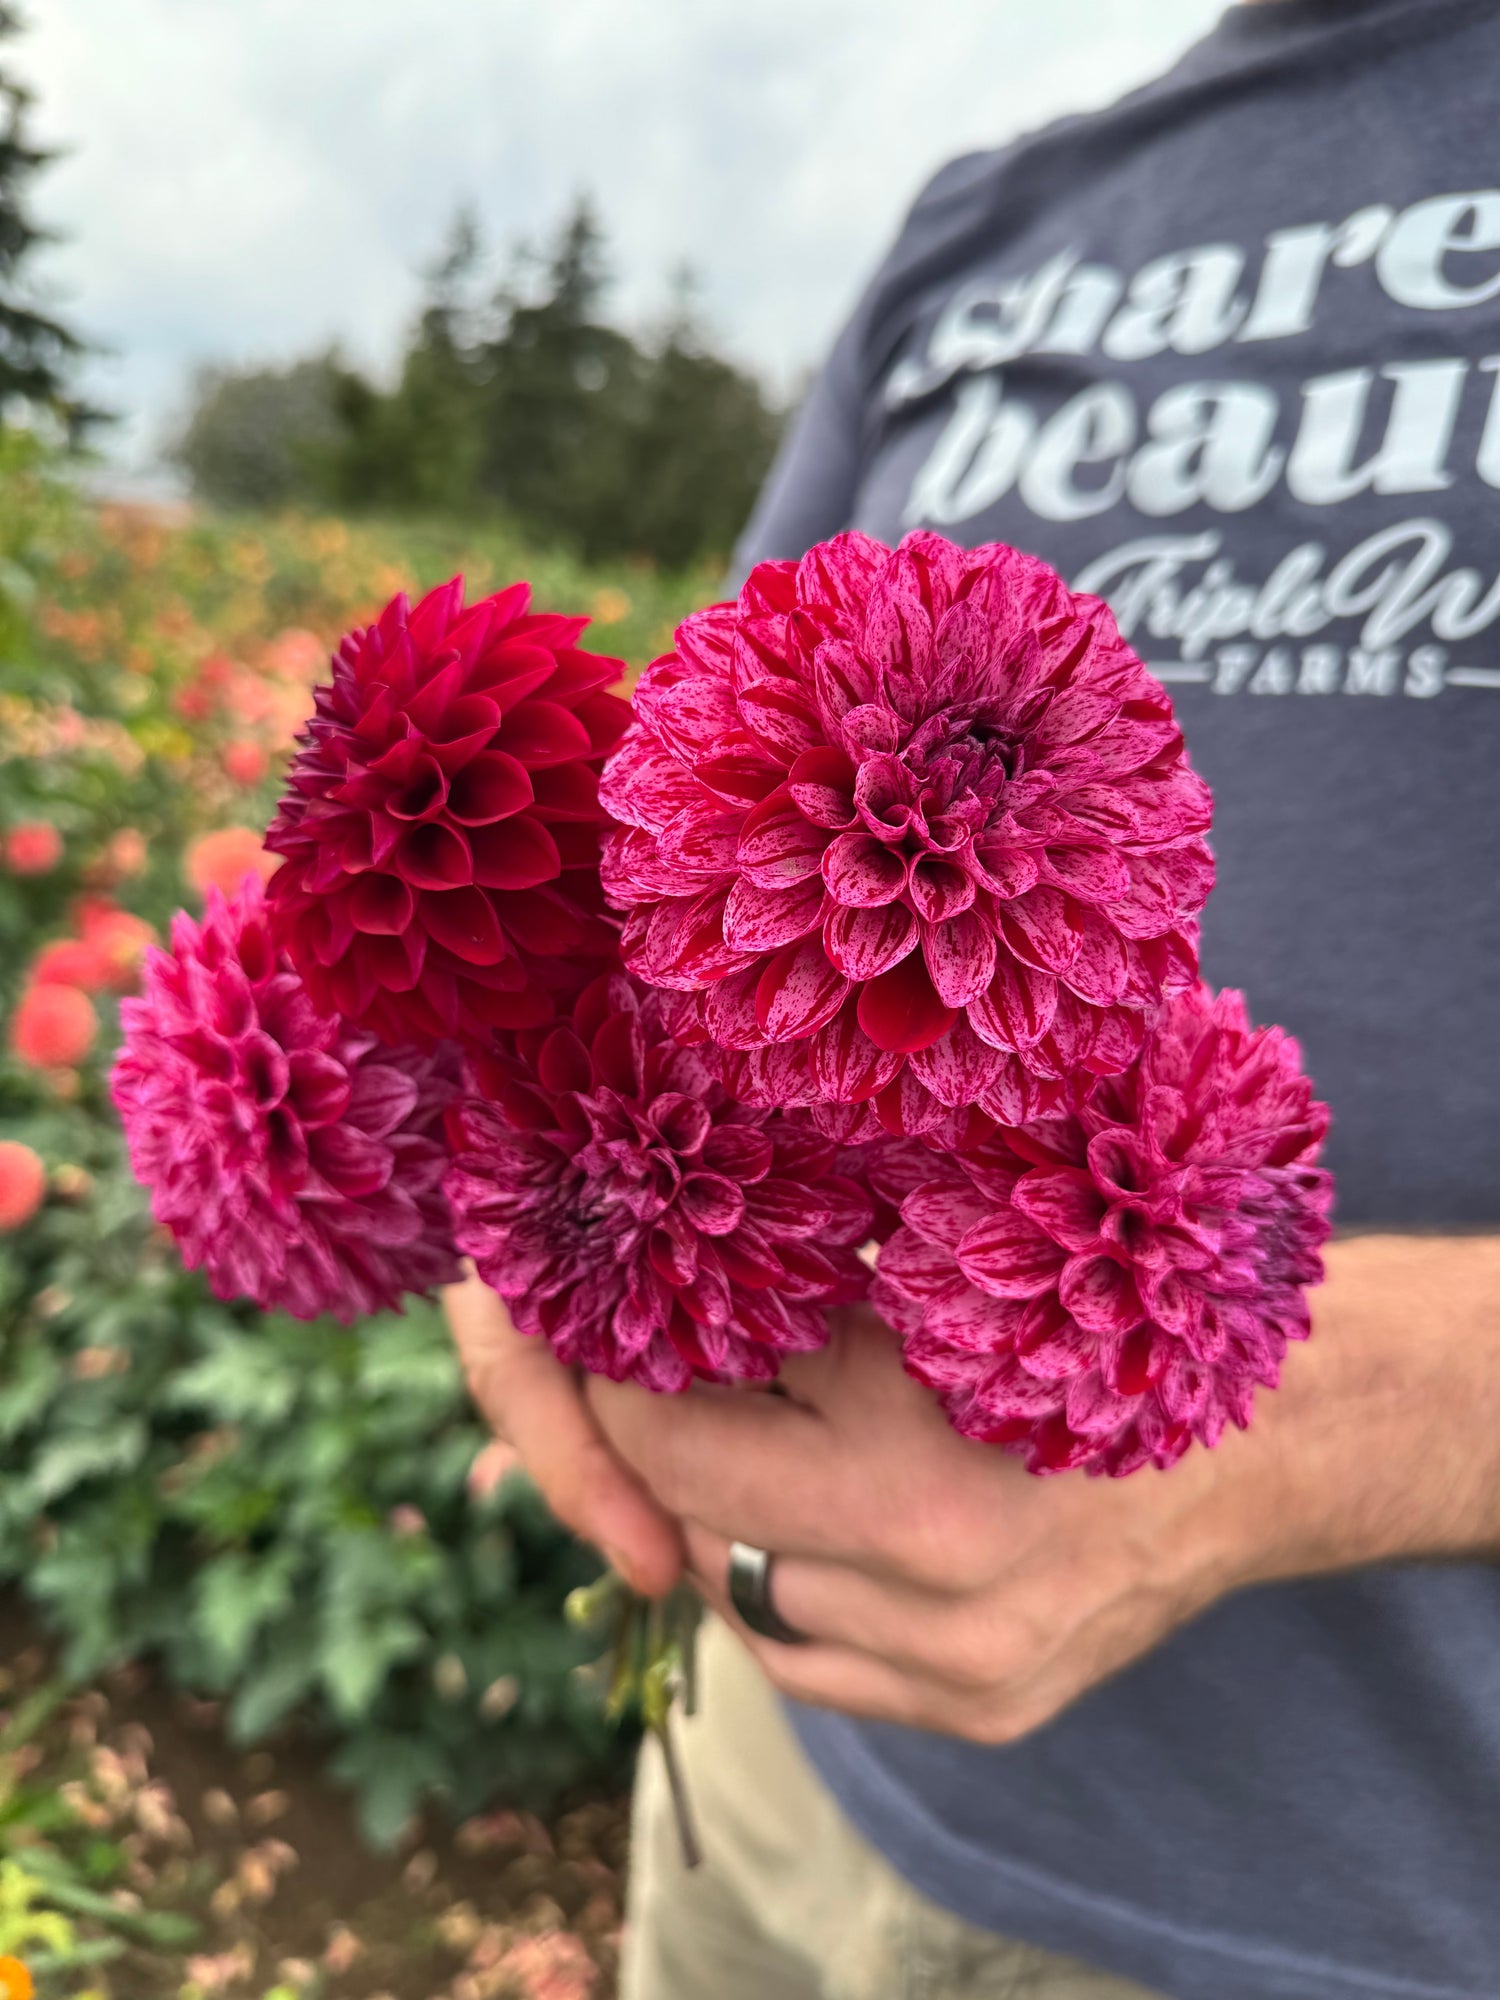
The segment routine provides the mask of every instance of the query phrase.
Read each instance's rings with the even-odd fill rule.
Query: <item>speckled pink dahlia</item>
[[[1198,988],[1171,1000],[1152,1028],[1136,1066],[1102,1083],[1081,1113],[997,1135],[973,1154],[933,1162],[931,1177],[902,1201],[903,1226],[882,1248],[873,1299],[902,1334],[907,1369],[937,1391],[958,1431],[1020,1452],[1034,1473],[1077,1467],[1115,1475],[1175,1462],[1193,1439],[1214,1446],[1228,1423],[1247,1425],[1256,1385],[1274,1386],[1288,1342],[1308,1335],[1306,1288],[1322,1276],[1319,1248],[1329,1233],[1332,1178],[1314,1164],[1329,1118],[1301,1070],[1298,1046],[1279,1029],[1249,1029],[1241,995]]]
[[[961,1106],[1013,1125],[1059,1106],[1073,1077],[1121,1071],[1138,1051],[1145,1010],[1196,977],[1196,917],[1211,884],[1209,790],[1188,766],[1167,695],[1125,644],[1101,601],[1072,594],[1046,564],[998,544],[967,551],[922,531],[893,551],[855,532],[753,571],[737,600],[691,616],[636,689],[633,724],[607,765],[600,796],[621,826],[605,843],[605,890],[629,914],[623,943],[629,966],[651,984],[696,993],[706,1035],[741,1059],[724,1073],[750,1101],[874,1103],[887,1130],[926,1131]]]
[[[320,1012],[271,937],[258,881],[249,877],[233,901],[211,889],[201,927],[183,912],[173,921],[171,953],[148,952],[143,995],[120,1003],[124,1040],[111,1081],[137,1178],[152,1191],[154,1215],[174,1234],[188,1268],[203,1267],[215,1293],[310,1318],[328,1311],[347,1323],[458,1275],[442,1181],[447,1162],[441,1120],[457,1089],[457,1055],[384,1051],[373,1038]]]
[[[804,1122],[735,1104],[705,1070],[698,1053],[673,1043],[657,999],[617,972],[587,987],[566,1024],[514,1038],[515,1055],[495,1054],[478,1064],[480,1095],[468,1097],[449,1117],[455,1157],[447,1182],[459,1248],[473,1256],[482,1277],[509,1302],[520,1330],[545,1337],[563,1361],[658,1390],[685,1390],[696,1376],[721,1382],[770,1379],[783,1355],[824,1345],[827,1307],[864,1296],[869,1276],[856,1254],[870,1227],[870,1207],[860,1187],[834,1172],[835,1147]]]
[[[266,846],[284,859],[269,891],[276,931],[320,1007],[370,1028],[388,1043],[483,1042],[491,1030],[539,1024],[554,1014],[553,986],[577,992],[576,963],[614,953],[614,928],[603,919],[598,877],[600,763],[629,718],[628,704],[604,690],[624,672],[621,661],[581,651],[574,643],[588,620],[529,611],[529,585],[520,582],[465,609],[460,577],[411,606],[399,595],[372,626],[347,635],[332,662],[332,685],[320,688]]]

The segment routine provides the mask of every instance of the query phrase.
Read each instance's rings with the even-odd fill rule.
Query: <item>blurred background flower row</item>
[[[269,862],[259,846],[289,748],[333,642],[398,589],[418,590],[461,568],[475,593],[525,573],[542,601],[593,616],[592,642],[639,664],[717,581],[711,569],[664,575],[640,560],[597,569],[501,527],[95,504],[33,432],[0,433],[0,1617],[39,1640],[66,1717],[0,1742],[0,1872],[0,1939],[57,1994],[281,1991],[323,1993],[598,1995],[609,1991],[619,1907],[621,1743],[607,1731],[558,1607],[592,1564],[547,1518],[504,1454],[485,1451],[437,1312],[423,1308],[346,1333],[224,1306],[179,1265],[129,1174],[106,1086],[120,1003],[176,907]],[[344,1787],[378,1873],[343,1890],[386,1912],[373,1939],[303,1873],[291,1916],[291,1863],[258,1865],[250,1835],[226,1845],[203,1798],[223,1791],[238,1821],[261,1789],[253,1760],[274,1753],[297,1774],[303,1815],[346,1811],[323,1787]],[[154,1725],[185,1789],[143,1774],[183,1828],[161,1865],[80,1801],[76,1737],[97,1701],[148,1662]],[[495,1806],[550,1816],[510,1834],[477,1902],[453,1874]],[[25,1678],[0,1642],[0,1719]],[[429,1855],[402,1887],[377,1874]],[[224,1888],[248,1868],[263,1900]]]
[[[120,1009],[175,910],[272,863],[260,846],[292,744],[337,638],[390,599],[464,572],[471,598],[525,575],[539,604],[592,618],[588,644],[637,666],[667,645],[676,620],[718,592],[731,542],[773,450],[780,419],[757,382],[711,348],[684,287],[656,332],[630,334],[608,321],[605,244],[583,202],[546,245],[493,266],[469,217],[455,223],[393,373],[377,382],[334,351],[201,373],[175,440],[175,500],[121,501],[106,456],[110,422],[77,389],[87,347],[32,274],[47,237],[30,204],[46,163],[8,57],[20,17],[0,0],[0,2000],[254,2000],[608,2000],[621,1922],[627,1741],[609,1727],[561,1600],[598,1567],[556,1524],[474,1416],[436,1306],[342,1330],[221,1303],[182,1264],[129,1173],[107,1086]]]

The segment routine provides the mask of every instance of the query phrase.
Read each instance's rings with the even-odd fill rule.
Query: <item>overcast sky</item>
[[[76,323],[115,354],[93,368],[92,391],[130,417],[114,449],[146,458],[179,407],[191,368],[206,361],[285,360],[336,340],[373,366],[389,363],[420,296],[420,278],[459,203],[472,202],[497,247],[553,229],[577,190],[592,192],[609,232],[619,314],[637,324],[661,309],[673,268],[689,261],[719,337],[783,386],[816,360],[925,174],[953,153],[1001,142],[1062,112],[1105,101],[1160,69],[1217,17],[1216,0],[581,0],[30,0],[31,28],[6,54],[38,91],[38,132],[70,152],[39,184],[38,210],[70,240],[46,259],[45,277]]]

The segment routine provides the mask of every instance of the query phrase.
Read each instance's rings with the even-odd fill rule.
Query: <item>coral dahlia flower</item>
[[[259,883],[250,876],[231,902],[211,889],[202,926],[180,912],[172,925],[172,953],[150,952],[143,995],[120,1005],[125,1039],[111,1079],[137,1178],[152,1191],[154,1215],[174,1234],[188,1268],[203,1267],[215,1293],[310,1318],[329,1311],[346,1323],[458,1275],[442,1182],[447,1162],[440,1124],[457,1086],[456,1054],[384,1050],[373,1037],[321,1012],[272,938]]]
[[[24,1063],[37,1068],[65,1068],[78,1064],[88,1055],[98,1034],[99,1020],[95,1007],[85,993],[72,984],[31,984],[18,1000],[9,1025],[12,1051]]]
[[[859,1186],[833,1171],[835,1147],[804,1122],[733,1103],[707,1072],[697,1051],[678,1046],[666,1030],[660,1000],[617,971],[586,987],[566,1023],[515,1038],[515,1055],[486,1058],[478,1067],[483,1097],[469,1097],[449,1120],[455,1158],[447,1182],[458,1247],[474,1257],[481,1276],[510,1303],[520,1330],[545,1337],[563,1361],[658,1390],[682,1390],[696,1377],[719,1381],[769,1379],[784,1354],[824,1345],[826,1308],[863,1296],[869,1278],[856,1252],[869,1233],[870,1208]]]
[[[568,983],[568,961],[613,954],[614,928],[603,916],[598,880],[598,769],[627,722],[628,705],[605,689],[624,672],[621,661],[580,651],[575,642],[588,620],[530,611],[528,584],[518,583],[465,609],[460,577],[411,606],[399,595],[372,626],[346,636],[334,658],[332,686],[320,687],[266,845],[285,859],[270,891],[276,930],[319,1006],[370,1027],[386,1041],[428,1044],[449,1036],[481,1045],[493,1029],[540,1025],[554,1013],[553,985]]]
[[[856,532],[754,570],[736,601],[691,616],[636,688],[633,725],[607,766],[600,796],[621,825],[605,847],[605,889],[627,917],[626,962],[647,982],[695,994],[703,1032],[737,1060],[723,1072],[750,1101],[857,1103],[872,1099],[888,1131],[927,1132],[965,1106],[1012,1125],[1059,1107],[1074,1076],[1120,1072],[1138,1052],[1146,1010],[1196,977],[1196,917],[1211,884],[1209,790],[1188,766],[1167,695],[1128,648],[1102,602],[1073,594],[1046,564],[998,544],[967,551],[922,531],[892,550]]]
[[[1277,1028],[1251,1030],[1240,994],[1196,988],[1165,1006],[1131,1071],[1101,1083],[1081,1112],[997,1135],[971,1154],[932,1160],[930,1177],[901,1202],[902,1227],[882,1247],[873,1299],[904,1337],[906,1368],[939,1393],[950,1420],[965,1436],[1006,1445],[1038,1473],[1076,1467],[1116,1475],[1175,1462],[1193,1439],[1214,1446],[1228,1423],[1247,1425],[1256,1386],[1274,1386],[1288,1342],[1308,1335],[1307,1288],[1323,1275],[1319,1249],[1329,1233],[1332,1178],[1314,1164],[1329,1118],[1301,1070],[1298,1045]]]
[[[46,1169],[39,1155],[30,1147],[18,1141],[4,1140],[0,1142],[0,1233],[12,1232],[24,1225],[40,1208],[46,1194]]]
[[[184,874],[190,885],[202,896],[215,887],[227,898],[236,894],[245,876],[254,873],[264,882],[277,870],[276,856],[268,852],[259,833],[247,827],[233,826],[202,834],[188,846],[184,858]]]
[[[9,872],[18,876],[31,876],[50,872],[60,861],[64,852],[62,839],[56,827],[45,821],[18,823],[5,834],[0,849]]]

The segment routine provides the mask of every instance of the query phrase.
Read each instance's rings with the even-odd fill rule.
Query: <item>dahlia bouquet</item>
[[[562,1362],[661,1391],[772,1381],[784,1357],[825,1343],[830,1309],[870,1296],[961,1434],[1019,1455],[1030,1471],[1129,1475],[1249,1423],[1255,1389],[1275,1385],[1288,1341],[1305,1338],[1333,1191],[1316,1158],[1327,1127],[1292,1040],[1198,980],[1198,919],[1213,881],[1210,791],[1190,767],[1169,701],[1097,599],[1073,594],[1046,564],[999,544],[966,551],[924,532],[891,549],[853,532],[752,572],[737,599],[691,615],[624,701],[622,663],[580,647],[584,621],[533,608],[524,582],[465,607],[461,578],[345,637],[302,736],[266,846],[280,865],[177,924],[124,1015],[114,1094],[157,1215],[219,1295],[347,1321],[456,1277],[462,1255]],[[647,1664],[648,1717],[664,1729],[665,1646],[647,1659],[632,1628],[621,1654]]]

